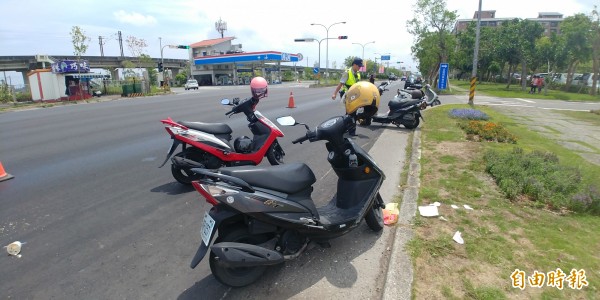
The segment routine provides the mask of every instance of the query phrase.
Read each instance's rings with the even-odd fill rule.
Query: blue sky
[[[87,55],[100,55],[99,36],[104,36],[104,55],[109,56],[120,56],[117,32],[121,31],[123,40],[130,36],[145,40],[148,46],[144,51],[153,57],[160,57],[159,36],[163,44],[191,44],[202,40],[221,37],[215,29],[215,22],[221,19],[227,23],[226,36],[235,36],[233,43],[242,44],[244,52],[270,50],[294,53],[302,53],[305,59],[299,65],[312,66],[318,59],[318,43],[295,43],[293,39],[304,37],[325,38],[327,32],[323,26],[310,26],[313,22],[327,26],[344,20],[346,24],[334,24],[329,30],[329,38],[347,34],[348,40],[329,40],[329,47],[324,40],[321,44],[321,67],[325,67],[327,56],[331,67],[335,63],[339,66],[347,56],[362,56],[363,47],[352,43],[364,44],[364,57],[373,59],[380,54],[390,54],[392,62],[402,61],[404,67],[411,68],[415,66],[410,53],[413,38],[406,32],[406,21],[412,18],[414,1],[376,1],[372,2],[334,1],[242,1],[238,0],[220,1],[156,0],[142,1],[107,0],[103,1],[80,0],[76,1],[52,0],[0,0],[4,13],[0,21],[0,56],[46,54],[59,56],[74,54],[69,32],[73,26],[79,26],[90,39]],[[568,16],[580,12],[589,13],[600,1],[588,0],[535,1],[509,0],[499,1],[483,0],[482,10],[496,10],[496,17],[517,17],[524,18],[537,17],[538,12],[558,12]],[[458,12],[460,18],[471,18],[478,7],[478,0],[447,0],[447,8]],[[187,52],[183,50],[164,48],[164,58],[187,58]],[[8,71],[10,77],[17,82],[21,79]],[[124,55],[131,55],[124,43]]]

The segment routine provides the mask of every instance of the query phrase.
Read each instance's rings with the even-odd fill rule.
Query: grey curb
[[[411,227],[411,222],[416,212],[418,195],[420,184],[420,160],[421,156],[420,139],[420,130],[418,127],[414,132],[412,144],[412,151],[410,158],[409,171],[407,185],[403,195],[398,222],[395,228],[393,244],[387,272],[382,299],[391,300],[405,299],[410,300],[412,296],[413,268],[411,258],[405,250],[405,245],[413,238],[413,230]]]

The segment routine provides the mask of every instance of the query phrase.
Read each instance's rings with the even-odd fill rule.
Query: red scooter
[[[191,172],[190,168],[198,168],[197,164],[189,165],[185,160],[191,160],[202,165],[205,169],[216,169],[226,166],[258,165],[266,155],[270,164],[275,165],[283,164],[284,152],[276,138],[285,136],[281,130],[272,122],[255,109],[261,97],[265,97],[266,93],[255,95],[253,90],[253,97],[242,100],[235,98],[231,102],[228,98],[222,100],[222,105],[233,105],[232,109],[224,115],[230,116],[241,112],[246,115],[253,138],[242,136],[235,139],[232,148],[230,144],[232,130],[227,124],[219,123],[188,122],[184,121],[176,122],[169,118],[161,120],[173,140],[173,142],[165,160],[160,167],[164,166],[177,148],[182,144],[182,151],[174,155],[171,160],[172,162],[171,169],[173,177],[182,184],[189,184],[193,181],[202,178],[198,174]]]

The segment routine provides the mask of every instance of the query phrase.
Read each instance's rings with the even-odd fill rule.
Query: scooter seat
[[[213,134],[232,134],[232,129],[227,124],[221,123],[209,123],[197,122],[179,121],[178,123],[185,126],[189,128]]]
[[[412,105],[418,104],[422,101],[421,100],[401,101],[400,101],[396,99],[391,99],[388,105],[391,111],[405,107],[408,107]]]
[[[252,186],[273,190],[289,194],[293,194],[301,191],[309,187],[316,182],[316,177],[310,168],[305,163],[294,163],[288,164],[261,167],[257,166],[224,167],[219,170],[222,174],[239,178],[243,180]]]

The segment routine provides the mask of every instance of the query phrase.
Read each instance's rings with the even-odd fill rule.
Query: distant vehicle
[[[556,83],[565,84],[566,84],[567,74],[568,73],[555,73],[552,78],[552,81]]]
[[[398,79],[398,77],[394,74],[390,74],[388,78],[390,79],[388,80],[394,81]]]
[[[188,79],[184,87],[186,91],[187,90],[192,89],[196,89],[196,91],[199,87],[197,80],[193,79]]]
[[[402,81],[406,81],[407,77],[404,75],[403,75],[400,80]]]

